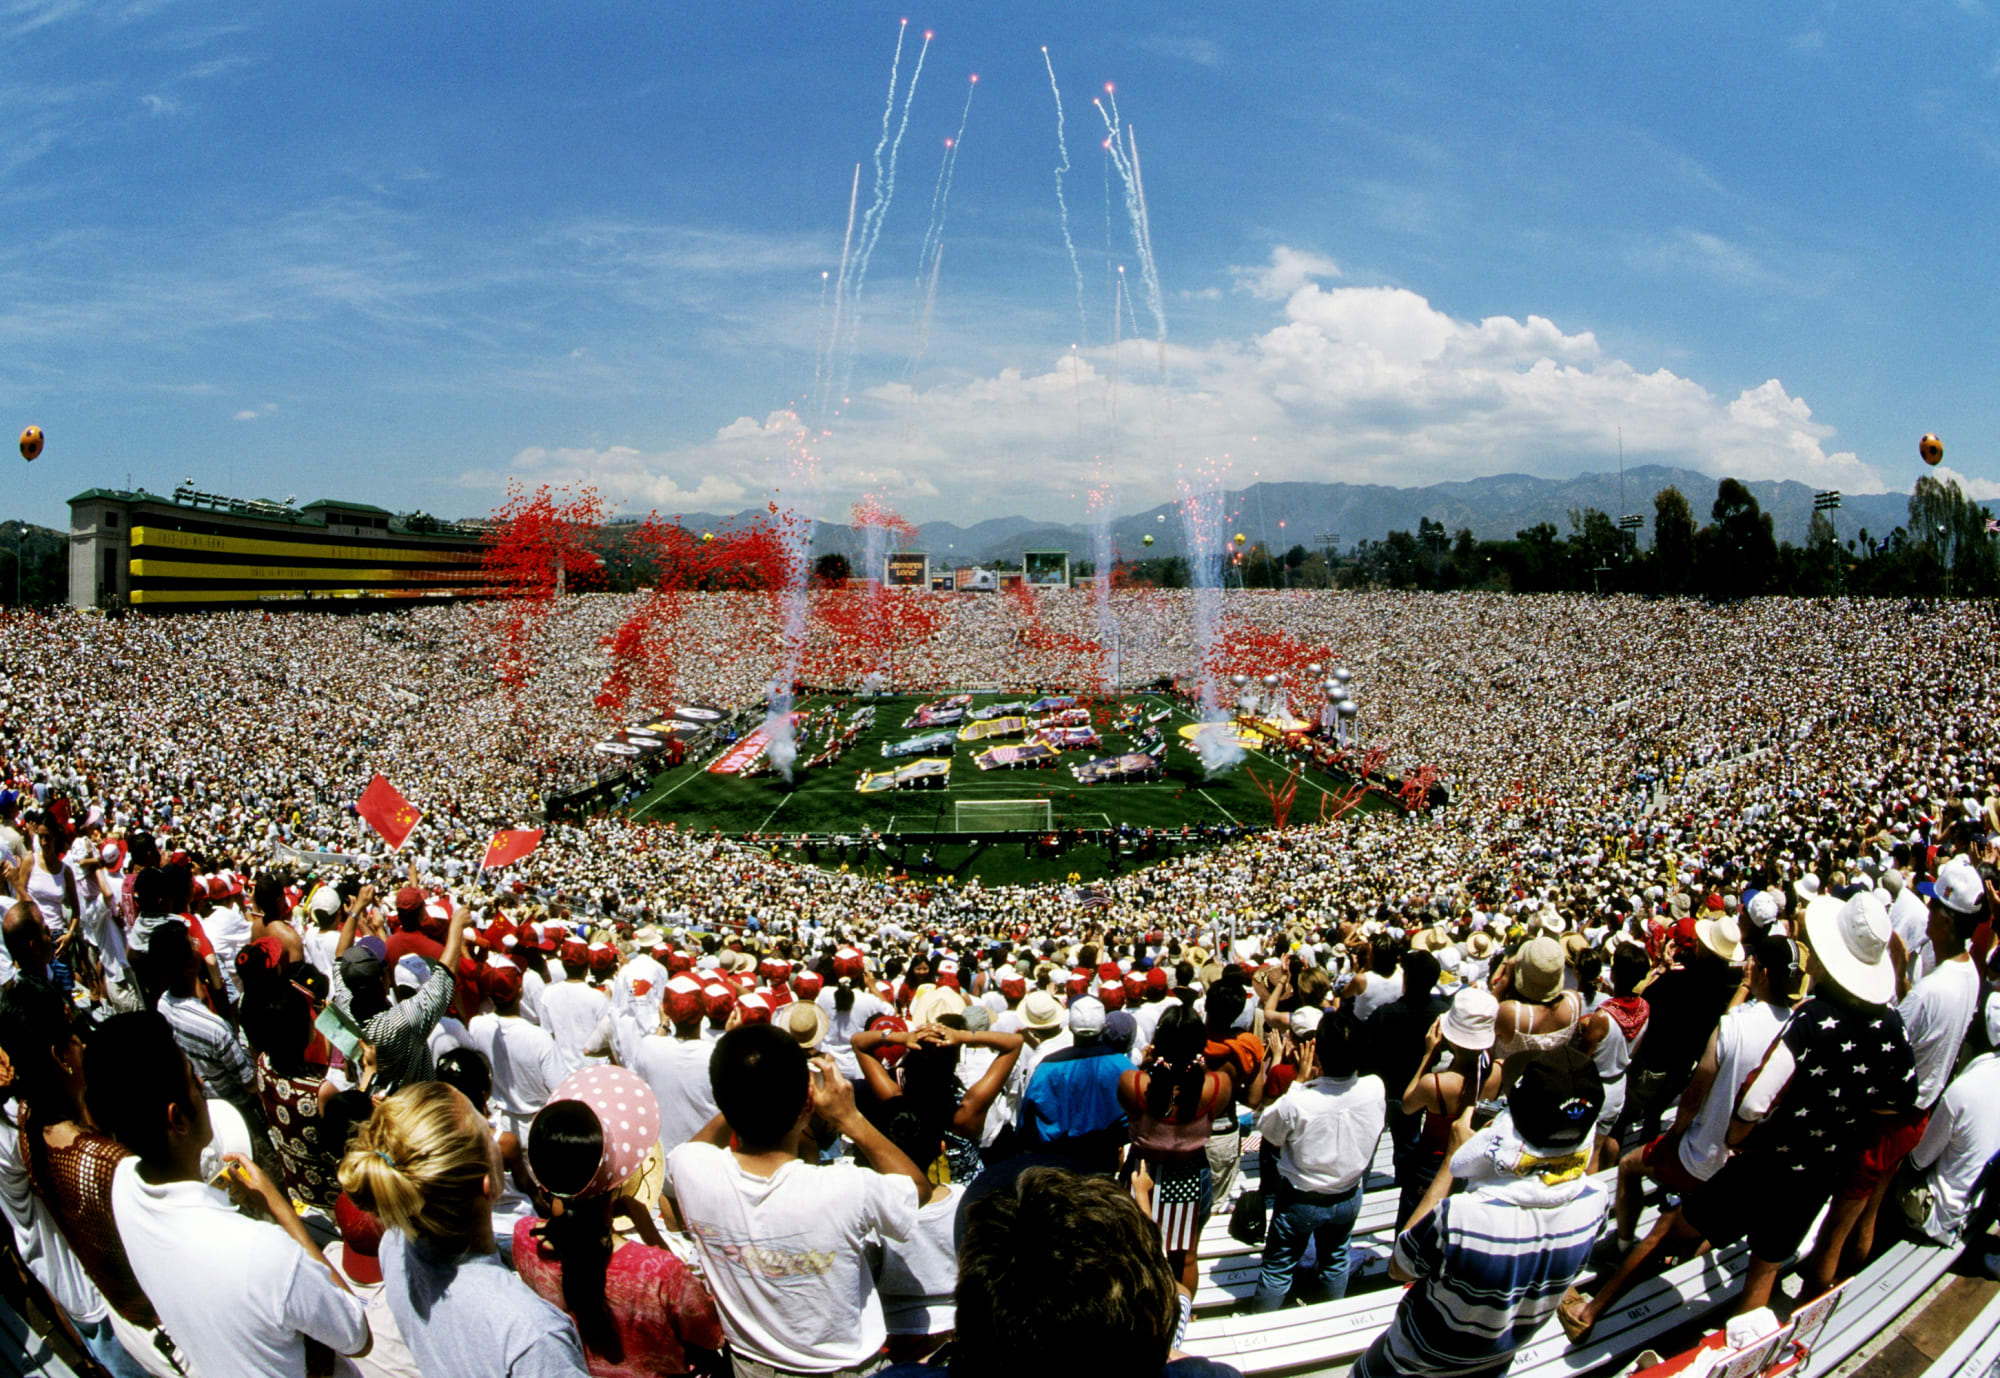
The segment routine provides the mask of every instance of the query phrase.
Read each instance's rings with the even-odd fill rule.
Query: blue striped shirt
[[[1387,1353],[1399,1373],[1445,1378],[1489,1372],[1505,1365],[1516,1349],[1552,1314],[1565,1291],[1585,1267],[1612,1196],[1606,1185],[1586,1179],[1549,1187],[1531,1178],[1487,1185],[1448,1199],[1397,1239],[1396,1262],[1418,1280],[1405,1294],[1385,1338]]]

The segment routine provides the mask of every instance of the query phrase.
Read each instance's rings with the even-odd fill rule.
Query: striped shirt
[[[429,980],[418,990],[361,1025],[362,1036],[375,1048],[377,1075],[369,1090],[376,1094],[387,1094],[406,1085],[435,1079],[435,1065],[428,1039],[449,1006],[455,988],[451,970],[435,963]],[[337,960],[332,975],[332,1002],[350,1014],[350,994]]]
[[[198,1074],[208,1095],[241,1106],[258,1104],[258,1078],[245,1050],[230,1025],[198,998],[162,995],[156,1008],[171,1026],[176,1041]]]
[[[1545,1187],[1537,1177],[1484,1185],[1447,1199],[1397,1240],[1394,1260],[1418,1280],[1405,1294],[1384,1337],[1396,1373],[1445,1378],[1490,1372],[1505,1366],[1516,1349],[1554,1312],[1559,1300],[1586,1264],[1612,1197],[1605,1185],[1586,1179]]]

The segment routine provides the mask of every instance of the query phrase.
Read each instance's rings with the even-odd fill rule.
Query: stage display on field
[[[907,765],[879,771],[862,771],[856,787],[858,792],[869,794],[911,789],[943,788],[948,785],[953,762],[950,758],[926,758]]]
[[[961,741],[972,742],[994,738],[1024,736],[1029,730],[1028,719],[1018,716],[1009,716],[980,722],[970,723],[959,729],[958,736]]]
[[[1017,700],[996,703],[972,710],[967,716],[974,721],[986,721],[1002,717],[1020,715],[1026,712],[1035,711],[1034,706]]]
[[[1147,780],[1156,780],[1160,777],[1163,763],[1160,757],[1144,752],[1135,752],[1093,759],[1073,766],[1072,772],[1078,783],[1087,785]]]
[[[1044,741],[1032,741],[1023,744],[994,747],[975,754],[973,759],[982,771],[997,769],[1036,766],[1054,766],[1060,754],[1059,748]]]
[[[895,742],[883,744],[882,755],[886,758],[933,755],[950,755],[954,751],[957,740],[956,732],[946,730]]]
[[[972,701],[971,695],[956,695],[949,698],[920,705],[902,724],[906,728],[933,727],[959,723],[965,719],[967,709]]]

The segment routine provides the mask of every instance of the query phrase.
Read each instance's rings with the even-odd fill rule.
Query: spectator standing
[[[1414,1283],[1402,1296],[1390,1325],[1354,1364],[1355,1378],[1382,1378],[1394,1374],[1447,1378],[1498,1378],[1517,1349],[1552,1313],[1584,1266],[1610,1201],[1610,1191],[1584,1173],[1603,1093],[1595,1066],[1582,1050],[1564,1047],[1510,1057],[1509,1117],[1473,1135],[1468,1114],[1454,1124],[1459,1146],[1397,1242],[1389,1267],[1392,1279]],[[1469,1183],[1463,1195],[1446,1195],[1454,1177]]]
[[[738,1378],[766,1378],[786,1374],[857,1374],[873,1369],[887,1331],[867,1253],[885,1241],[906,1241],[916,1227],[918,1206],[932,1185],[918,1167],[857,1111],[852,1087],[826,1055],[812,1061],[792,1037],[766,1024],[733,1029],[714,1048],[710,1077],[722,1115],[700,1135],[668,1154],[662,1210],[671,1225],[690,1234],[721,1314]],[[847,1162],[817,1167],[798,1158],[801,1139],[815,1115],[852,1141],[874,1173]]]
[[[1273,1214],[1268,1227],[1253,1311],[1277,1310],[1298,1285],[1297,1271],[1309,1241],[1316,1253],[1315,1281],[1328,1301],[1344,1297],[1349,1276],[1348,1239],[1361,1204],[1363,1181],[1385,1125],[1385,1089],[1379,1077],[1358,1075],[1355,1021],[1341,1014],[1321,1019],[1318,1011],[1300,1010],[1292,1013],[1291,1033],[1301,1052],[1297,1082],[1263,1112],[1258,1124],[1266,1145],[1275,1149],[1277,1181]],[[1407,990],[1411,967],[1404,967]]]

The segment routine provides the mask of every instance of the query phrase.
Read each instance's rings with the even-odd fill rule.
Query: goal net
[[[954,830],[960,832],[1048,831],[1052,829],[1052,812],[1050,799],[1030,799],[955,801]]]

